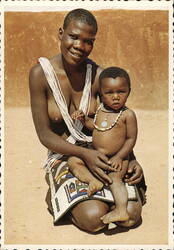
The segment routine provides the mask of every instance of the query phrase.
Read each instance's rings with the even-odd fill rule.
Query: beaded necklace
[[[95,129],[99,130],[97,131],[101,131],[103,132],[111,129],[117,124],[120,117],[122,113],[125,109],[126,108],[122,108],[119,113],[118,115],[112,124],[108,127],[106,126],[108,125],[107,122],[107,118],[103,119],[105,120],[101,122],[101,126],[103,127],[98,127],[100,126],[96,125],[96,121],[99,110],[101,110],[103,106],[103,104],[100,104],[100,105],[97,110],[95,114],[94,121],[94,125]],[[108,112],[111,113],[113,112]]]

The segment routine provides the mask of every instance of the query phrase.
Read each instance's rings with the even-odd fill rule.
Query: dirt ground
[[[139,133],[135,151],[137,158],[143,167],[148,187],[147,194],[147,204],[143,207],[142,218],[142,223],[139,227],[129,230],[117,228],[111,231],[106,231],[99,234],[89,234],[83,231],[70,224],[55,226],[53,224],[52,218],[48,212],[46,204],[44,200],[47,189],[47,185],[44,179],[44,172],[42,165],[46,156],[46,150],[40,143],[36,135],[33,124],[30,109],[31,108],[7,108],[5,111],[5,169],[4,173],[5,177],[4,187],[5,195],[5,215],[4,236],[5,244],[23,244],[27,245],[32,244],[40,245],[41,244],[48,245],[52,244],[57,245],[77,245],[82,244],[86,245],[90,244],[94,245],[98,244],[107,246],[121,244],[130,245],[141,244],[139,245],[150,244],[156,244],[160,245],[168,243],[168,141],[168,112],[159,110],[136,110],[139,126]]]

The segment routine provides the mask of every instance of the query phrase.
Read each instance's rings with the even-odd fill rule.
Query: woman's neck
[[[72,65],[67,63],[67,62],[62,55],[60,55],[61,59],[61,64],[63,65],[61,65],[64,70],[70,74],[73,73],[81,73],[85,71],[86,71],[86,66],[85,68],[86,64],[86,60],[83,62],[77,65]]]

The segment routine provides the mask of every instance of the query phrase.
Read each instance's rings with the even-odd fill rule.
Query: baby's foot
[[[127,221],[129,218],[129,216],[127,212],[122,210],[119,210],[115,208],[115,209],[108,213],[102,217],[101,216],[101,220],[102,220],[104,224],[108,224],[112,222],[121,221]]]
[[[88,193],[87,191],[88,195],[89,196],[90,196],[96,192],[102,189],[103,187],[103,183],[97,179],[94,179],[89,182]]]

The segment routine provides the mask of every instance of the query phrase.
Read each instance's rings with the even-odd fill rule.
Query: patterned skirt
[[[54,223],[56,223],[76,204],[84,200],[91,199],[96,199],[112,204],[114,203],[113,197],[109,188],[105,187],[100,191],[89,197],[87,194],[88,184],[84,183],[80,181],[69,172],[68,163],[67,165],[68,156],[62,156],[62,158],[54,160],[51,164],[51,168],[47,171],[46,176],[46,180],[49,186],[49,188],[46,197],[46,202],[48,206],[48,209],[53,216]],[[128,194],[128,200],[136,200],[141,199],[142,204],[144,205],[146,201],[146,195],[145,197],[146,187],[144,176],[139,184],[135,185],[131,185],[125,184],[127,188]],[[88,143],[84,143],[79,146],[84,146],[90,148],[92,144]],[[54,153],[47,156],[53,159]]]

